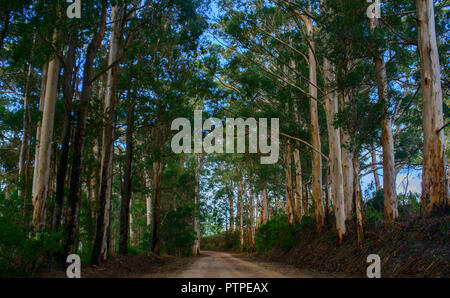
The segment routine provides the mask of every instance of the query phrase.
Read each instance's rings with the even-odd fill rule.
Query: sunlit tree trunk
[[[358,154],[355,152],[352,159],[353,173],[353,185],[354,193],[353,195],[355,203],[357,222],[357,226],[358,244],[362,245],[364,238],[364,207],[362,199],[362,195],[360,183],[359,170],[359,165]]]
[[[382,120],[381,118],[382,126],[382,135],[381,142],[383,150],[383,182],[384,204],[384,219],[386,224],[390,223],[396,220],[398,216],[397,203],[397,198],[395,190],[395,171],[394,148],[394,143],[392,131],[392,122],[390,118],[388,109],[389,107],[389,103],[387,89],[387,80],[385,64],[381,54],[376,54],[374,60],[376,71],[376,76],[378,92],[378,102],[383,103]],[[378,22],[377,18],[371,18],[370,21],[371,30],[374,30],[378,26]]]
[[[303,205],[303,192],[302,169],[301,164],[300,153],[298,149],[294,149],[294,159],[296,176],[295,177],[295,196],[296,214],[296,218],[298,223],[301,223],[303,214],[304,214]]]
[[[440,72],[440,66],[436,36],[434,16],[434,5],[432,0],[416,0],[419,47],[421,70],[421,83],[423,99],[423,140],[424,138],[423,150],[422,183],[421,212],[423,216],[428,217],[434,214],[444,214],[449,212],[450,208],[450,203],[448,199],[448,184],[445,166],[446,161],[444,145],[443,112],[442,94]]]
[[[334,80],[332,73],[332,67],[328,59],[324,58],[324,91],[326,94],[325,103],[325,107],[327,119],[327,125],[329,142],[329,146],[331,169],[331,185],[334,211],[336,223],[336,228],[338,232],[339,241],[341,244],[346,231],[345,221],[346,217],[345,211],[344,190],[342,156],[341,147],[340,132],[339,128],[334,127],[333,123],[336,115],[338,112],[338,102],[336,92],[332,91],[329,86]],[[327,188],[328,186],[328,180],[327,182]]]
[[[35,203],[34,200],[36,192],[38,172],[39,166],[39,152],[41,132],[42,121],[40,119],[37,124],[36,133],[35,144],[36,142],[35,148],[35,152],[34,165],[33,174],[32,195],[32,207]],[[39,112],[43,114],[45,102],[45,96],[47,84],[49,63],[45,63],[42,70],[42,78],[40,92]]]
[[[295,215],[295,204],[293,192],[292,176],[291,165],[291,146],[289,140],[287,140],[286,148],[285,153],[285,161],[286,185],[286,195],[289,224],[294,224],[296,220]]]
[[[374,178],[375,189],[377,192],[381,189],[380,184],[379,178],[377,173],[376,170],[376,163],[377,163],[375,150],[372,150],[371,153],[372,171]]]
[[[322,162],[320,153],[321,149],[320,135],[318,118],[317,97],[317,73],[316,75],[317,66],[314,51],[314,47],[315,45],[312,39],[313,33],[313,28],[311,18],[305,18],[306,22],[308,36],[311,37],[309,43],[308,51],[309,77],[309,97],[311,120],[311,126],[312,144],[315,149],[312,153],[313,157],[312,166],[312,183],[313,195],[315,210],[316,225],[317,229],[321,229],[324,225],[324,211],[322,199]]]
[[[262,195],[263,199],[262,203],[263,207],[263,224],[267,223],[267,222],[269,219],[269,201],[267,191],[266,187],[265,189],[264,187]]]
[[[37,176],[35,181],[36,185],[32,200],[34,202],[33,219],[33,225],[36,230],[40,230],[44,227],[45,221],[44,214],[47,200],[49,179],[51,148],[53,133],[55,109],[58,85],[58,80],[60,69],[60,63],[57,57],[54,57],[49,63],[44,106],[42,117],[42,125],[40,133],[39,156],[38,168],[36,172]],[[53,35],[53,42],[56,42],[59,34],[55,31]]]
[[[344,198],[344,202],[345,220],[347,221],[351,219],[353,210],[353,175],[352,154],[347,147],[350,143],[350,137],[348,133],[343,128],[341,131],[342,136],[341,141],[341,148],[342,170]],[[350,102],[350,96],[345,90],[341,95],[341,106],[343,107],[346,103]]]

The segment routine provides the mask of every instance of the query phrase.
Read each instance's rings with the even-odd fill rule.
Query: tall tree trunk
[[[327,119],[327,125],[329,142],[329,146],[331,169],[331,183],[334,211],[336,223],[336,228],[338,232],[339,241],[340,245],[346,232],[346,227],[345,223],[346,217],[345,208],[343,170],[340,134],[339,128],[334,127],[333,123],[336,115],[338,112],[338,102],[336,92],[330,90],[330,84],[335,80],[332,71],[332,67],[328,59],[324,58],[324,91],[326,94],[325,103],[325,107]]]
[[[263,205],[264,207],[263,220],[264,218],[263,223],[266,224],[270,217],[269,210],[269,202],[267,190],[265,187],[263,190]]]
[[[153,231],[152,248],[152,252],[159,255],[160,251],[160,230],[161,226],[160,217],[160,212],[161,190],[161,180],[163,165],[161,162],[153,162],[153,171],[154,169],[153,176],[154,181],[153,183],[154,191],[153,214]]]
[[[52,227],[53,231],[58,231],[61,220],[62,209],[64,196],[64,189],[67,173],[69,154],[69,146],[71,137],[72,119],[72,110],[71,106],[73,98],[73,78],[75,62],[75,53],[77,42],[76,38],[71,34],[69,37],[69,44],[66,61],[65,62],[63,78],[63,93],[65,108],[65,112],[62,135],[62,140],[60,157],[57,171],[56,186],[56,194],[54,210],[52,222]]]
[[[394,148],[394,144],[392,130],[392,122],[389,115],[389,103],[387,89],[387,80],[385,64],[381,53],[374,56],[374,60],[376,71],[376,76],[378,92],[378,101],[383,104],[382,121],[382,135],[381,142],[383,150],[383,182],[384,204],[384,220],[386,225],[396,220],[398,216],[397,203],[397,198],[395,190],[395,171]],[[372,31],[378,26],[378,18],[370,18],[370,25]]]
[[[288,216],[289,224],[291,225],[295,223],[296,221],[295,212],[296,208],[295,207],[295,203],[293,193],[292,177],[291,164],[291,146],[289,140],[287,140],[287,142],[285,152],[285,161],[286,185],[286,195]]]
[[[37,186],[37,182],[39,166],[39,149],[40,145],[41,131],[42,122],[40,119],[37,124],[36,133],[35,143],[36,143],[35,147],[35,151],[34,166],[33,173],[32,196],[32,207],[35,203],[34,200]],[[40,92],[39,112],[42,113],[44,112],[45,98],[46,89],[47,85],[49,63],[45,63],[42,70],[42,78]]]
[[[151,188],[151,184],[149,175],[146,172],[145,177],[145,186],[147,191],[146,198],[146,224],[148,228],[151,224],[151,218],[152,213],[151,209],[152,201],[151,191],[149,191]]]
[[[83,156],[83,151],[86,133],[86,127],[87,117],[92,85],[92,77],[93,63],[104,36],[106,27],[106,18],[107,8],[105,3],[102,8],[102,12],[100,24],[98,32],[90,43],[87,49],[84,66],[83,81],[83,85],[79,103],[76,121],[76,128],[74,138],[71,174],[70,177],[70,187],[67,206],[65,227],[66,235],[65,249],[67,255],[74,251],[75,238],[78,227],[78,216],[81,199],[81,183]]]
[[[33,214],[33,225],[36,230],[40,230],[44,227],[45,221],[44,213],[47,201],[49,179],[51,148],[53,133],[55,109],[58,85],[58,78],[60,70],[60,63],[57,57],[54,57],[49,63],[47,83],[46,84],[45,100],[42,118],[42,125],[40,133],[39,156],[39,160],[37,172],[35,191],[33,194],[34,207]],[[55,31],[53,35],[53,42],[56,42],[59,34]]]
[[[249,251],[252,252],[254,251],[255,243],[255,217],[254,219],[255,213],[254,194],[250,185],[249,204],[249,227],[250,234]]]
[[[298,149],[294,149],[294,159],[296,175],[295,178],[295,197],[296,203],[295,201],[296,209],[296,218],[298,223],[301,223],[303,214],[304,214],[303,201],[303,189],[302,172],[300,154]]]
[[[19,186],[18,195],[20,199],[24,202],[24,214],[26,214],[27,208],[26,209],[27,204],[28,176],[28,165],[29,147],[30,123],[30,94],[31,88],[32,70],[32,66],[31,62],[33,55],[33,50],[32,48],[31,58],[28,67],[25,89],[23,98],[24,104],[23,127],[23,135],[22,137],[19,155]]]
[[[341,148],[342,170],[344,198],[344,202],[345,220],[347,221],[351,219],[353,210],[353,175],[352,154],[347,147],[350,143],[350,137],[347,131],[341,130],[342,137],[341,140]],[[343,108],[345,104],[350,102],[350,94],[348,94],[348,91],[343,91],[341,95],[341,105]]]
[[[364,239],[364,207],[362,199],[362,195],[360,183],[359,170],[359,165],[358,154],[354,151],[352,160],[353,174],[353,178],[354,200],[356,208],[357,226],[358,243],[361,247]]]
[[[134,119],[135,95],[133,94],[133,98],[129,100],[128,107],[126,141],[125,166],[125,170],[122,196],[120,216],[120,235],[119,254],[127,254],[128,238],[128,231],[131,227],[131,224],[129,222],[129,218],[131,217],[130,210],[131,190],[132,180],[131,174],[132,170],[133,150],[133,141]]]
[[[372,167],[372,171],[374,178],[375,189],[377,193],[380,189],[381,189],[378,175],[376,171],[376,162],[377,164],[375,149],[371,151],[371,157]]]
[[[307,33],[310,39],[308,50],[309,78],[309,99],[310,105],[311,123],[312,145],[317,150],[313,150],[312,173],[312,183],[315,211],[316,227],[320,230],[324,225],[324,211],[322,199],[322,162],[320,153],[321,149],[320,135],[318,119],[317,96],[317,76],[316,72],[317,66],[314,51],[315,44],[312,39],[313,33],[313,28],[311,18],[306,18]]]
[[[243,204],[243,196],[242,177],[240,181],[239,179],[238,192],[238,202],[239,222],[240,243],[241,251],[245,250],[244,249],[244,235],[243,216],[244,207]]]
[[[200,154],[196,155],[195,177],[195,192],[194,203],[195,207],[194,224],[194,231],[196,235],[196,237],[193,248],[193,254],[197,256],[200,252],[200,222],[199,217],[200,189],[200,176],[201,158]]]
[[[116,90],[118,78],[118,67],[117,65],[108,70],[107,77],[106,91],[104,101],[104,111],[107,120],[103,129],[102,140],[102,153],[100,189],[98,201],[99,201],[99,207],[96,232],[96,238],[92,254],[92,263],[97,264],[101,261],[106,261],[108,254],[110,219],[113,171],[113,165],[115,113],[117,102]],[[117,6],[113,6],[111,10],[111,17],[112,23],[111,28],[111,32],[110,48],[108,60],[108,65],[112,65],[117,60],[119,49],[119,43],[121,27],[121,8]],[[129,231],[125,230],[126,234]]]
[[[234,217],[234,198],[233,193],[234,195],[234,190],[233,185],[231,185],[232,193],[229,198],[229,206],[230,210],[229,214],[230,228],[230,232],[233,233],[235,232]]]
[[[129,211],[129,225],[130,241],[130,245],[132,248],[135,244],[135,240],[136,240],[135,234],[133,228],[133,216],[131,211]],[[129,204],[128,209],[131,210],[132,201],[130,200]],[[119,246],[119,252],[120,250],[120,244]]]
[[[423,152],[422,181],[421,214],[426,217],[430,217],[434,214],[447,214],[450,209],[450,203],[448,199],[448,184],[445,166],[446,161],[444,145],[443,114],[442,91],[440,77],[440,66],[436,36],[434,16],[434,5],[432,0],[416,0],[419,46],[421,69],[421,83],[423,98],[423,135],[424,139]]]

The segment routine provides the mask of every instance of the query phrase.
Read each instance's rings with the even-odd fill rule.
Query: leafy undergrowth
[[[449,236],[450,216],[436,218],[428,219],[411,218],[388,227],[376,226],[367,226],[365,233],[365,240],[363,246],[359,247],[354,226],[349,226],[350,231],[344,240],[343,244],[339,245],[335,230],[331,228],[320,233],[312,229],[304,229],[299,234],[298,230],[293,232],[297,237],[287,246],[275,245],[272,249],[266,252],[259,250],[258,254],[265,259],[287,262],[306,269],[313,269],[317,271],[342,274],[353,277],[365,277],[368,265],[367,256],[371,254],[379,254],[381,261],[381,277],[450,277],[450,255]]]

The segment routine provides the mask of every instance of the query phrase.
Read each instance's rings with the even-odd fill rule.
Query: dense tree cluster
[[[260,0],[82,1],[81,18],[67,18],[67,1],[0,1],[0,271],[11,272],[20,267],[26,275],[45,262],[62,263],[68,254],[77,253],[95,265],[112,255],[148,251],[178,255],[199,253],[201,235],[230,232],[242,248],[254,249],[256,231],[270,219],[286,213],[289,225],[301,224],[305,217],[312,218],[319,232],[327,225],[334,227],[340,244],[344,241],[352,222],[356,222],[358,241],[363,242],[368,209],[381,204],[384,225],[395,224],[404,204],[420,203],[420,215],[426,217],[449,213],[448,125],[449,97],[448,58],[449,6],[445,1],[418,0],[414,1],[396,0],[381,2],[379,17],[368,12],[369,2],[353,0]],[[260,164],[260,154],[192,153],[175,154],[171,149],[172,121],[178,117],[193,118],[195,110],[203,110],[205,118],[280,118],[280,158],[276,164]],[[401,172],[422,173],[421,195],[397,190],[397,175]],[[374,192],[366,194],[360,180],[372,176]]]

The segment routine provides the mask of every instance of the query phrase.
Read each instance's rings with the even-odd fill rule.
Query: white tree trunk
[[[374,178],[375,189],[377,192],[381,189],[378,175],[376,171],[376,165],[377,161],[376,158],[376,154],[375,149],[371,151],[371,157],[372,167],[372,171]]]
[[[309,87],[311,123],[312,145],[317,150],[313,150],[312,173],[312,180],[313,196],[315,208],[316,228],[321,229],[324,225],[324,214],[322,196],[322,162],[320,153],[321,149],[319,125],[318,120],[317,95],[317,76],[316,71],[317,67],[314,52],[314,43],[311,38],[309,48],[308,46],[309,72]],[[312,38],[313,32],[313,28],[311,18],[305,18],[308,36]]]
[[[353,209],[353,174],[352,157],[352,153],[344,146],[350,144],[350,137],[345,130],[341,130],[342,137],[341,140],[341,157],[343,178],[343,182],[345,213],[345,217],[346,221],[350,220],[352,215]],[[342,106],[350,101],[350,95],[344,92],[342,96]]]
[[[341,154],[341,145],[339,128],[335,128],[333,124],[335,116],[338,112],[338,104],[336,92],[329,90],[329,85],[334,79],[331,72],[332,68],[328,59],[324,58],[324,73],[326,100],[326,104],[325,106],[327,118],[327,124],[329,143],[329,147],[331,167],[331,175],[332,197],[336,222],[336,226],[338,233],[340,243],[341,243],[346,232],[345,218],[345,203],[344,199],[343,176]],[[327,182],[327,189],[328,187],[328,180]]]
[[[445,166],[446,161],[444,144],[443,113],[442,93],[440,77],[440,65],[436,37],[433,0],[416,0],[418,27],[419,47],[421,67],[421,83],[423,98],[423,136],[424,140],[423,149],[422,190],[421,204],[422,208],[422,214],[429,217],[435,213],[448,213],[449,209],[448,190],[448,184]]]
[[[295,149],[294,152],[294,158],[296,175],[295,180],[295,188],[296,186],[295,192],[296,216],[298,223],[301,223],[302,217],[304,213],[303,202],[303,190],[302,171],[300,155],[299,149]]]
[[[34,206],[35,202],[34,201],[36,194],[37,181],[39,166],[39,151],[41,131],[42,122],[40,119],[37,124],[36,135],[35,143],[36,143],[35,147],[35,151],[34,166],[33,173],[32,196],[32,205]],[[49,63],[45,63],[42,70],[42,78],[40,92],[40,97],[39,110],[42,114],[44,111],[46,87],[47,87],[48,71]]]
[[[58,58],[56,57],[50,61],[48,71],[48,77],[47,79],[43,113],[42,118],[42,124],[40,136],[39,153],[39,160],[37,172],[35,192],[33,195],[34,206],[33,215],[33,226],[38,230],[42,228],[45,222],[45,209],[47,198],[49,179],[51,148],[53,133],[55,109],[58,85],[58,78],[60,70],[60,64]],[[56,42],[58,35],[56,30],[53,35],[53,41]]]
[[[112,119],[110,114],[115,112],[116,99],[115,92],[117,77],[117,67],[112,67],[107,72],[107,76],[104,103],[104,112],[107,122],[103,129],[102,146],[102,159],[101,166],[102,170],[106,166],[107,172],[101,174],[106,176],[107,180],[104,211],[104,219],[102,227],[102,239],[100,253],[100,258],[102,261],[106,261],[108,254],[108,244],[110,225],[111,203],[112,190],[113,168],[114,142],[110,141],[114,139],[114,131],[112,127],[115,123],[109,123]],[[119,53],[119,44],[121,25],[120,27],[122,9],[118,6],[113,6],[111,10],[111,33],[110,46],[108,60],[108,65],[110,65],[117,60]],[[112,132],[107,131],[112,129]]]

